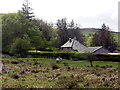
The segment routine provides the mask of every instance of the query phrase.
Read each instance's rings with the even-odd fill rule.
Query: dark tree
[[[31,19],[35,16],[33,15],[34,13],[30,11],[34,10],[30,7],[30,2],[28,0],[24,0],[23,6],[22,9],[23,13],[27,16],[25,17],[29,19],[29,20],[33,20]]]
[[[78,41],[81,41],[79,42],[83,43],[83,36],[80,31],[80,27],[77,26],[77,24],[75,24],[73,20],[69,23],[67,23],[67,19],[66,18],[62,18],[64,19],[58,20],[57,24],[59,39],[59,46],[63,45],[69,38],[73,38],[76,37]]]
[[[59,38],[59,44],[60,46],[65,43],[68,39],[68,35],[67,24],[67,19],[65,18],[62,19],[57,21],[57,25]]]
[[[75,24],[73,20],[72,20],[69,25],[68,30],[68,34],[69,36],[67,37],[72,38],[76,37],[76,38],[80,43],[84,44],[83,38],[84,38],[83,34],[81,32],[80,27],[76,24]]]
[[[102,25],[102,29],[97,33],[93,36],[93,41],[92,41],[94,46],[104,46],[102,47],[106,48],[111,51],[111,52],[115,50],[117,44],[116,43],[110,30],[109,27],[104,24]]]

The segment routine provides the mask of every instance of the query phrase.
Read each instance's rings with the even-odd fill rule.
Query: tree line
[[[71,22],[67,22],[67,20],[66,18],[58,19],[56,24],[57,28],[52,25],[54,24],[50,23],[49,23],[38,18],[33,18],[34,16],[32,12],[31,14],[29,10],[30,8],[28,5],[24,4],[22,10],[20,10],[16,13],[13,13],[1,14],[2,16],[2,51],[3,53],[7,53],[15,55],[22,57],[26,57],[26,54],[29,49],[41,50],[48,51],[54,51],[59,49],[61,45],[62,45],[70,38],[74,38],[75,36],[80,43],[85,44],[85,39],[84,41],[85,36],[81,33],[81,30],[79,26],[72,20]],[[93,36],[92,42],[91,46],[102,46],[110,50],[111,51],[115,50],[115,48],[117,45],[110,31],[109,32],[109,27],[108,27],[104,24],[103,23],[101,30]]]

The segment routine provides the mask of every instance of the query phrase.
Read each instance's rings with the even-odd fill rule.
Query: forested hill
[[[80,28],[80,29],[83,35],[84,33],[85,36],[89,36],[93,35],[97,32],[103,29],[99,28]],[[112,35],[113,34],[115,39],[118,38],[120,38],[120,32],[111,31]]]
[[[80,28],[81,31],[88,32],[97,32],[101,30],[101,28]]]
[[[101,30],[101,28],[80,28],[81,31],[86,32],[97,32]],[[120,33],[120,32],[110,31],[113,33]]]

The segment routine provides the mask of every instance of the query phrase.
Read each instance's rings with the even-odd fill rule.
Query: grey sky
[[[84,27],[88,28],[86,27],[96,28],[100,28],[103,23],[104,23],[109,26],[112,30],[117,31],[118,29],[118,1],[120,0],[29,0],[31,3],[32,4],[31,7],[35,9],[34,10],[35,16],[39,18],[47,21],[50,22],[56,23],[57,19],[60,19],[66,17],[69,21],[73,19],[74,20],[84,28]],[[20,10],[22,6],[22,4],[24,0],[1,0],[0,7],[0,13],[17,12],[17,10]]]

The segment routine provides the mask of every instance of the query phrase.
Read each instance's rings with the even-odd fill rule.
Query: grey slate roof
[[[60,47],[63,48],[72,48],[72,49],[77,51],[80,52],[84,52],[85,48],[86,49],[88,48],[79,42],[74,38],[72,39],[70,38],[65,44]]]
[[[76,51],[81,52],[88,52],[92,53],[104,47],[101,46],[93,47],[87,47],[82,44],[78,41],[77,42],[76,38],[71,39],[71,37],[65,44],[60,47],[63,48],[71,48]]]
[[[72,47],[73,43],[74,40],[70,38],[65,44],[61,46],[61,48],[66,47]],[[71,41],[70,42],[70,40],[71,40]]]
[[[77,50],[79,52],[84,52],[85,48],[86,49],[88,48],[82,44],[75,39],[73,39],[74,43],[73,41],[73,47],[72,48],[73,50]]]
[[[104,47],[100,46],[96,46],[98,47],[89,47],[83,51],[86,52],[91,52],[89,53],[94,52]]]

